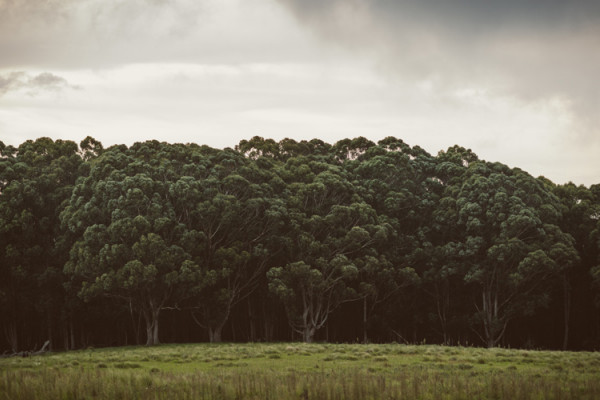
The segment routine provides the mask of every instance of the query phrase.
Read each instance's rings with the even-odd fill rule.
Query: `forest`
[[[434,155],[391,136],[376,143],[361,137],[330,144],[320,141],[271,140],[258,137],[242,141],[234,148],[219,149],[193,144],[172,144],[156,141],[105,147],[91,136],[79,143],[43,138],[28,140],[17,147],[0,144],[0,353],[36,349],[49,339],[52,350],[158,343],[316,341],[353,343],[362,342],[436,343],[449,345],[584,350],[600,350],[600,184],[588,187],[554,182],[496,162],[481,160],[472,151],[456,145]]]

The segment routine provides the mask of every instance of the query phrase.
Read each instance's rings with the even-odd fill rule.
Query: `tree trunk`
[[[562,349],[566,351],[568,347],[569,335],[570,316],[571,302],[571,288],[567,277],[565,273],[563,276],[563,282],[564,304],[564,332]]]
[[[159,338],[159,323],[158,316],[157,314],[156,319],[153,329],[153,344],[156,345],[160,343]]]
[[[154,344],[153,341],[153,327],[151,321],[150,324],[147,320],[146,325],[146,333],[147,335],[146,346],[151,346]]]
[[[141,327],[140,329],[141,317],[141,313],[138,313],[134,312],[134,309],[132,304],[130,301],[129,306],[130,316],[131,318],[133,331],[135,339],[135,344],[138,345],[140,344],[140,333]],[[137,321],[136,318],[136,314],[137,316]]]
[[[363,300],[363,343],[368,343],[367,328],[367,319],[368,321],[367,314],[367,297],[365,296]]]
[[[224,325],[224,321],[223,323],[218,324],[215,326],[209,326],[208,332],[209,334],[209,339],[210,343],[221,343],[222,341],[222,330]]]
[[[16,353],[18,350],[18,336],[17,325],[14,321],[10,321],[7,325],[4,330],[5,330],[5,336],[10,346],[13,353]]]
[[[443,341],[444,345],[448,345],[448,330],[447,325],[449,301],[449,283],[446,279],[442,284],[441,289],[436,283],[435,288],[436,292],[435,297],[438,317],[442,331]]]
[[[49,312],[48,314],[47,323],[48,324],[47,326],[49,342],[49,350],[52,351],[53,351],[53,324],[52,317]]]
[[[265,317],[264,324],[264,341],[269,342],[273,341],[274,334],[275,328],[274,323],[270,320],[266,318]]]
[[[146,323],[146,331],[147,337],[146,346],[150,346],[160,344],[159,337],[159,319],[160,309],[151,309],[144,312],[144,316]]]
[[[251,342],[255,342],[256,340],[256,326],[255,315],[249,298],[248,301],[248,306],[249,326],[250,330],[249,335],[249,341]]]
[[[70,347],[69,340],[70,337],[69,336],[68,326],[64,328],[63,333],[63,339],[64,347],[65,351],[69,351]]]
[[[70,341],[70,350],[75,350],[76,346],[75,345],[75,333],[74,326],[72,318],[71,317],[69,323]]]
[[[64,327],[63,333],[64,347],[65,351],[73,350],[73,344],[74,336],[72,330],[73,328],[71,319],[70,318]]]
[[[262,311],[264,326],[264,339],[267,343],[273,340],[274,332],[274,328],[275,330],[274,324],[270,317],[271,315],[266,309],[266,304],[267,303],[263,302],[262,307]]]
[[[303,341],[306,343],[312,343],[313,341],[314,336],[315,332],[315,328],[311,326],[308,326],[304,328],[303,333]]]
[[[498,297],[497,293],[492,294],[491,291],[484,290],[482,294],[482,316],[484,328],[484,338],[488,348],[493,348],[499,343],[505,333],[508,322],[507,318],[501,319],[500,316],[500,312],[498,302]]]
[[[231,326],[232,337],[232,341],[235,342],[236,340],[235,320],[236,319],[232,319],[230,324]]]

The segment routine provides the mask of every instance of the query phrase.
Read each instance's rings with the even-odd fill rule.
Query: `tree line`
[[[34,348],[49,339],[54,349],[167,342],[274,341],[289,340],[347,342],[364,341],[580,349],[597,349],[600,344],[600,186],[561,185],[500,163],[481,160],[470,150],[456,146],[434,155],[391,136],[376,143],[364,138],[344,139],[332,145],[321,141],[272,140],[259,137],[241,141],[234,149],[150,141],[106,148],[89,136],[80,143],[44,138],[26,141],[16,148],[0,143],[0,350],[15,351]]]

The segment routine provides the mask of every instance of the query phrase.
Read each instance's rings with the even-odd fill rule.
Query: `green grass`
[[[218,344],[163,345],[151,348],[131,347],[86,350],[62,353],[51,353],[36,357],[0,359],[0,399],[279,399],[595,399],[600,398],[600,353],[535,351],[431,346],[336,344],[289,344]]]

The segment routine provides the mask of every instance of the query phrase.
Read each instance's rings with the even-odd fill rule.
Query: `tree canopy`
[[[344,139],[334,143],[254,138],[241,141],[234,149],[151,141],[107,147],[89,136],[80,143],[42,138],[14,147],[0,143],[0,348],[18,351],[50,339],[54,347],[69,349],[94,345],[210,340],[399,341],[585,349],[600,347],[600,186],[561,185],[500,163],[481,160],[474,152],[456,145],[434,156],[393,136],[375,143],[365,138]]]

